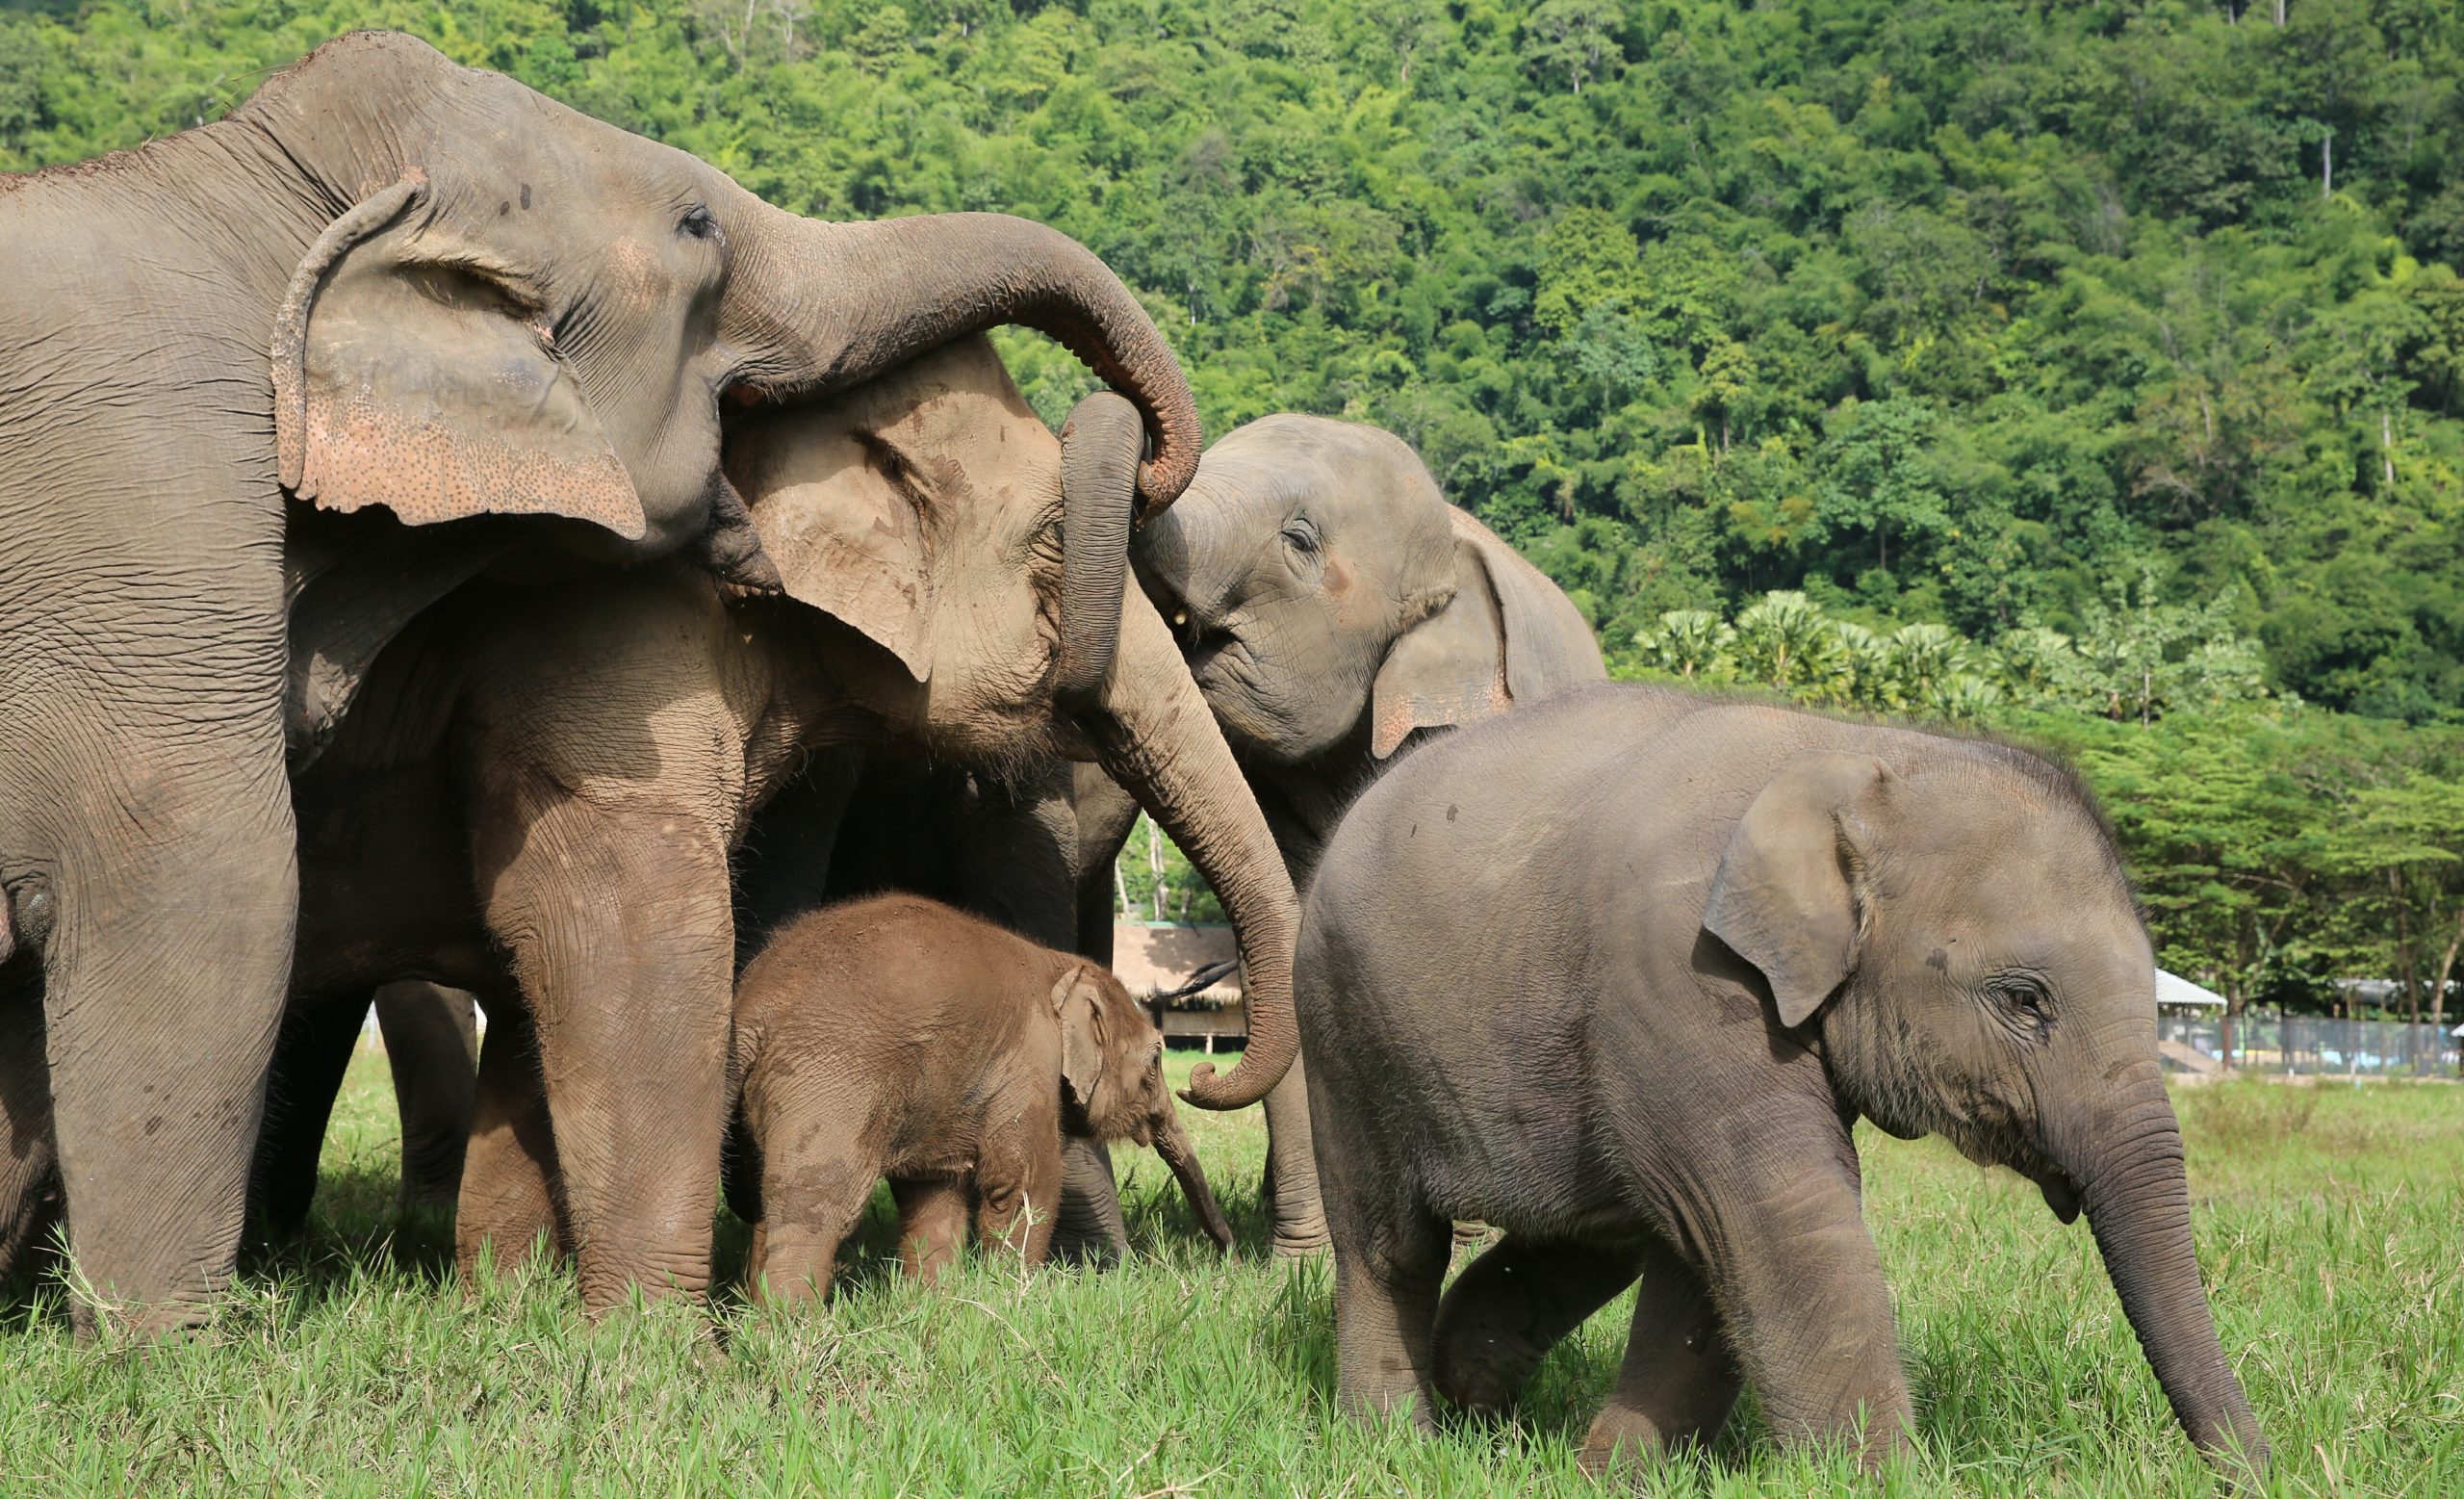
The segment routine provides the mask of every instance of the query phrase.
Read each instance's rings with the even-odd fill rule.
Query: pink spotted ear
[[[338,512],[382,505],[406,524],[422,525],[489,514],[552,515],[591,522],[629,540],[645,535],[647,520],[634,487],[554,345],[553,332],[496,253],[430,220],[427,174],[417,168],[343,214],[320,236],[297,266],[278,311],[270,355],[279,478],[296,498]]]

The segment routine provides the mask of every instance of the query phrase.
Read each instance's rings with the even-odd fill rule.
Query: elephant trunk
[[[1167,1095],[1152,1126],[1154,1149],[1176,1178],[1201,1227],[1219,1250],[1228,1251],[1233,1243],[1233,1232],[1213,1193],[1192,1143]]]
[[[1060,612],[1061,654],[1055,687],[1056,698],[1065,710],[1091,704],[1110,670],[1117,640],[1142,437],[1140,413],[1123,398],[1111,392],[1096,392],[1081,400],[1061,432],[1064,509],[1064,569]]]
[[[1213,888],[1234,924],[1247,975],[1248,1044],[1234,1073],[1219,1078],[1209,1065],[1199,1065],[1184,1097],[1199,1106],[1219,1110],[1244,1107],[1260,1099],[1290,1068],[1298,1050],[1291,984],[1299,911],[1290,876],[1270,830],[1209,709],[1154,608],[1138,589],[1123,595],[1118,655],[1099,708],[1080,716],[1104,769],[1138,799],[1182,848]]]
[[[1176,500],[1195,472],[1201,441],[1194,398],[1168,346],[1133,295],[1091,250],[1056,230],[1004,214],[960,213],[849,223],[823,222],[759,207],[745,217],[761,227],[736,249],[739,259],[722,313],[722,332],[747,353],[736,383],[753,398],[782,401],[815,396],[860,383],[958,337],[1010,323],[1037,328],[1064,345],[1140,410],[1152,449],[1137,475],[1142,522]]]
[[[2116,1291],[2178,1420],[2194,1445],[2220,1468],[2238,1460],[2264,1475],[2270,1449],[2222,1351],[2195,1261],[2180,1129],[2152,1060],[2120,1084],[2124,1101],[2098,1124],[2095,1140],[2062,1162],[2079,1186],[2081,1201]]]

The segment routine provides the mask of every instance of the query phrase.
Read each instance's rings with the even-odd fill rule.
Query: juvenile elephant
[[[1640,1275],[1641,1286],[1619,1383],[1583,1448],[1595,1467],[1619,1449],[1708,1438],[1748,1379],[1783,1439],[1861,1438],[1871,1456],[1904,1444],[1910,1409],[1886,1283],[1861,1214],[1856,1117],[1908,1139],[1938,1131],[1971,1158],[2028,1176],[2066,1223],[2084,1207],[2121,1303],[2183,1427],[2201,1450],[2264,1465],[2268,1448],[2217,1336],[2193,1252],[2181,1136],[2158,1072],[2151,949],[2110,832],[2085,788],[2044,760],[2007,746],[1661,690],[1600,686],[1464,732],[1415,756],[1364,794],[1327,846],[1306,902],[1296,987],[1335,1256],[1340,1406],[1361,1415],[1409,1403],[1426,1426],[1432,1389],[1475,1410],[1501,1407],[1553,1343]],[[1451,1217],[1477,1217],[1508,1231],[1439,1298]]]
[[[822,909],[790,924],[747,967],[736,996],[732,1070],[738,1091],[728,1196],[737,1214],[757,1226],[748,1273],[759,1296],[794,1301],[827,1292],[839,1245],[886,1176],[899,1207],[901,1254],[909,1274],[929,1285],[956,1257],[971,1214],[982,1241],[1006,1246],[1030,1269],[1042,1264],[1053,1238],[1063,1135],[1151,1145],[1176,1176],[1200,1223],[1221,1248],[1232,1241],[1162,1075],[1162,1033],[1109,971],[915,895],[894,894]]]
[[[1241,426],[1207,451],[1183,500],[1137,537],[1132,557],[1141,582],[1173,626],[1196,681],[1260,802],[1297,888],[1305,889],[1321,847],[1354,798],[1414,742],[1605,674],[1590,626],[1553,582],[1467,513],[1449,504],[1417,454],[1398,437],[1373,427],[1306,415],[1275,415]],[[1290,1073],[1267,1101],[1271,1136],[1269,1180],[1278,1251],[1301,1252],[1323,1244],[1302,1076]],[[1101,851],[1083,866],[1103,872],[1135,820],[1126,799],[1091,788],[1078,797],[1083,839]],[[1088,887],[1082,927],[1092,933],[1112,900],[1108,871]],[[1110,961],[1109,916],[1086,954]]]
[[[456,1227],[466,1267],[490,1238],[509,1249],[552,1226],[576,1253],[585,1308],[603,1312],[633,1284],[697,1295],[708,1284],[736,939],[730,865],[772,796],[825,751],[899,740],[989,768],[1088,755],[1135,792],[1216,883],[1250,961],[1260,1040],[1234,1073],[1196,1079],[1192,1098],[1218,1106],[1256,1100],[1296,1050],[1287,995],[1296,903],[1265,824],[1159,617],[1112,574],[1109,632],[1074,652],[1067,552],[1089,538],[1063,511],[1115,517],[1111,547],[1123,547],[1140,425],[1112,396],[1091,397],[1059,441],[1027,408],[987,341],[973,337],[809,411],[748,419],[729,460],[791,597],[729,603],[702,575],[670,566],[552,587],[469,586],[388,651],[325,757],[298,779],[304,902],[293,1022],[339,1002],[351,1023],[307,1025],[330,1039],[319,1077],[278,1077],[271,1098],[329,1098],[372,986],[412,976],[477,992],[490,1016]],[[847,788],[819,787],[803,844],[825,861]],[[1083,697],[1070,679],[1087,660],[1109,663]]]
[[[858,383],[958,335],[1007,320],[1037,323],[1068,343],[1141,405],[1156,448],[1141,480],[1148,509],[1175,496],[1196,460],[1194,405],[1137,301],[1081,246],[1026,222],[978,214],[830,225],[770,208],[706,164],[578,115],[503,77],[460,67],[408,37],[363,33],[320,47],[219,121],[93,163],[0,179],[0,894],[23,942],[33,905],[52,911],[38,952],[51,1110],[84,1282],[145,1329],[189,1321],[234,1268],[249,1156],[297,917],[296,831],[285,770],[314,758],[383,644],[444,593],[488,565],[536,575],[536,545],[630,562],[686,549],[724,581],[756,591],[780,582],[720,462],[721,408],[795,403]],[[0,1047],[32,1052],[32,1027],[13,1022]]]

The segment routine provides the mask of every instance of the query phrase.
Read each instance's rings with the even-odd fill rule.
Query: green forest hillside
[[[1588,609],[1620,674],[1754,684],[1815,701],[1988,722],[2066,744],[2112,797],[2169,963],[2232,994],[2331,1003],[2328,977],[2366,972],[2408,979],[2411,1007],[2439,1007],[2464,922],[2464,9],[2450,0],[1815,0],[1793,5],[1630,0],[1091,0],[1082,4],[331,0],[57,1],[0,12],[0,168],[70,160],[210,119],[302,50],[352,25],[390,25],[717,163],[779,204],[833,218],[990,208],[1048,220],[1093,246],[1138,289],[1185,359],[1211,432],[1283,408],[1373,420],[1414,441],[1450,494],[1526,549]],[[1087,378],[1057,349],[1021,335],[1006,345],[1039,409],[1057,417]]]

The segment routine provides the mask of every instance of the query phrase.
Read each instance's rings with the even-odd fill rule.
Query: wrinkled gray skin
[[[2084,1207],[2120,1301],[2184,1429],[2220,1465],[2266,1464],[2267,1446],[2219,1342],[2194,1256],[2181,1136],[2158,1072],[2151,949],[2110,834],[2076,780],[2028,753],[1991,744],[1652,688],[1596,686],[1462,733],[1415,756],[1364,795],[1327,846],[1305,904],[1296,991],[1336,1264],[1340,1405],[1362,1416],[1410,1404],[1424,1427],[1433,1390],[1475,1411],[1502,1408],[1552,1344],[1631,1281],[1642,1282],[1620,1381],[1583,1450],[1595,1469],[1622,1447],[1708,1440],[1747,1380],[1784,1441],[1860,1440],[1873,1460],[1906,1444],[1910,1409],[1883,1272],[1861,1216],[1852,1124],[1861,1115],[1904,1139],[1938,1132],[1972,1158],[2029,1176],[2066,1222]],[[1452,1217],[1489,1221],[1507,1232],[1439,1298]]]
[[[784,922],[824,903],[895,890],[931,895],[988,918],[1045,946],[1066,951],[1078,942],[1074,781],[1085,778],[1138,808],[1093,766],[1057,765],[1004,785],[904,752],[819,751],[806,773],[758,812],[737,856],[735,929],[740,967]],[[474,1108],[477,1051],[471,995],[432,984],[406,981],[377,991],[375,1008],[399,1108],[403,1145],[398,1209],[452,1209]],[[317,1184],[317,1160],[342,1073],[366,1014],[340,996],[330,1006],[294,1005],[276,1054],[277,1096],[270,1109],[256,1184],[257,1210],[275,1238],[303,1228]],[[1108,1150],[1098,1138],[1067,1135],[1053,1247],[1065,1260],[1109,1264],[1126,1250],[1127,1236]],[[40,1229],[39,1200],[20,1204],[28,1226],[13,1238],[0,1217],[0,1268],[9,1264],[11,1244]]]
[[[412,38],[360,34],[330,44],[267,84],[224,120],[96,162],[0,181],[0,887],[22,934],[28,905],[52,908],[39,948],[53,1115],[85,1282],[141,1331],[191,1322],[233,1269],[266,1065],[282,1005],[298,890],[285,765],[314,757],[377,650],[419,610],[482,566],[541,567],[511,554],[542,543],[626,561],[687,548],[723,580],[757,591],[779,582],[720,466],[721,402],[789,402],[858,382],[961,333],[1012,319],[1049,328],[1141,401],[1156,448],[1141,478],[1148,510],[1174,496],[1196,458],[1193,406],[1136,301],[1079,246],[1021,221],[976,215],[844,225],[806,221],[763,204],[704,163],[571,112],[504,78],[458,67]],[[31,1048],[32,1027],[15,1024],[0,1048]]]
[[[575,1255],[585,1309],[603,1314],[631,1290],[697,1295],[706,1288],[724,1119],[728,1020],[738,947],[731,856],[826,870],[850,785],[809,775],[806,818],[764,826],[770,802],[840,751],[904,741],[962,764],[1030,767],[1082,753],[1131,788],[1217,884],[1264,992],[1268,1043],[1217,1085],[1264,1093],[1276,1046],[1295,1049],[1287,992],[1296,904],[1265,823],[1161,620],[1141,595],[1115,588],[1112,659],[1092,703],[1072,709],[1058,696],[1066,658],[1065,510],[1090,472],[1103,510],[1126,516],[1141,437],[1135,414],[1114,395],[1091,396],[1059,440],[1027,408],[987,340],[970,337],[829,401],[745,426],[729,458],[791,597],[728,603],[704,576],[671,564],[551,586],[466,585],[388,650],[328,752],[296,781],[304,892],[293,1021],[340,1003],[355,1021],[374,984],[412,976],[475,992],[490,1016],[455,1229],[466,1269],[492,1239],[503,1263],[549,1228]],[[330,1100],[341,1063],[321,1079],[276,1078],[269,1098]]]
[[[1399,438],[1373,427],[1304,415],[1273,415],[1236,429],[1208,450],[1184,499],[1137,537],[1132,559],[1139,579],[1175,630],[1194,676],[1273,829],[1296,888],[1305,889],[1320,848],[1355,796],[1410,747],[1439,733],[1605,675],[1589,625],[1556,587],[1470,515],[1448,504],[1418,455]],[[1267,1100],[1271,1138],[1268,1176],[1277,1251],[1289,1254],[1323,1246],[1326,1229],[1317,1201],[1304,1079],[1290,1073]],[[1124,797],[1096,790],[1079,799],[1082,836],[1102,850],[1117,851],[1136,814]],[[1087,917],[1111,908],[1109,878],[1087,893]],[[1081,946],[1084,954],[1109,961],[1109,919],[1099,948]]]

